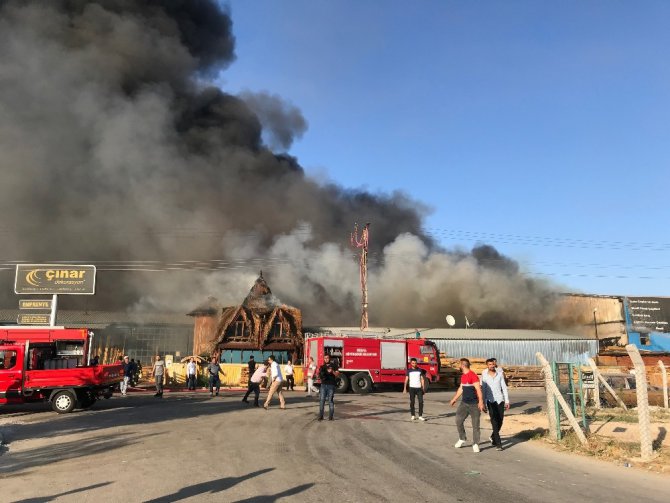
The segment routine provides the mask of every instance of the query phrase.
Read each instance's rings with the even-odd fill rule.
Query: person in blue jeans
[[[320,391],[320,403],[318,420],[322,421],[324,417],[325,402],[328,401],[329,409],[329,420],[334,420],[334,396],[338,378],[339,375],[338,368],[331,360],[329,355],[324,355],[324,363],[319,370],[319,377],[321,382]]]

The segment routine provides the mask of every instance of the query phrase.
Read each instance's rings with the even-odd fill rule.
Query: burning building
[[[218,354],[226,363],[242,363],[252,355],[259,361],[273,353],[280,361],[300,357],[303,346],[302,315],[301,310],[282,303],[272,292],[261,272],[242,304],[217,309],[210,304],[192,311],[189,315],[195,317],[194,348],[196,353]]]

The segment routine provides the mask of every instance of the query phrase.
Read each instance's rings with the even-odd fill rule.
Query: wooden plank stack
[[[544,382],[541,367],[537,366],[507,366],[502,368],[506,375],[509,387],[544,387]],[[440,356],[441,367],[439,384],[450,388],[454,388],[458,387],[461,374],[460,367],[460,359],[447,357],[443,352]],[[469,358],[471,365],[471,369],[479,375],[486,369],[486,360],[482,358]]]

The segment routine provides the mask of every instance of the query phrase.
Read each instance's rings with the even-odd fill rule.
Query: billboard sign
[[[670,297],[628,297],[628,311],[630,316],[631,324],[630,328],[634,331],[644,333],[655,332],[670,333]]]
[[[95,291],[96,268],[92,265],[75,265],[23,264],[18,264],[16,268],[15,287],[15,294],[47,294],[58,295],[62,294],[77,295],[93,295]]]
[[[37,325],[46,326],[50,325],[50,314],[45,314],[22,313],[18,315],[17,323],[20,325]]]
[[[19,310],[46,310],[50,311],[52,308],[52,300],[50,299],[37,300],[25,299],[19,299]]]

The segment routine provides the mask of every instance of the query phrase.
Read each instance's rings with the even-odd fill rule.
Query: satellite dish
[[[454,317],[455,316],[449,315],[446,316],[446,321],[449,326],[452,327],[455,325],[456,321]]]

